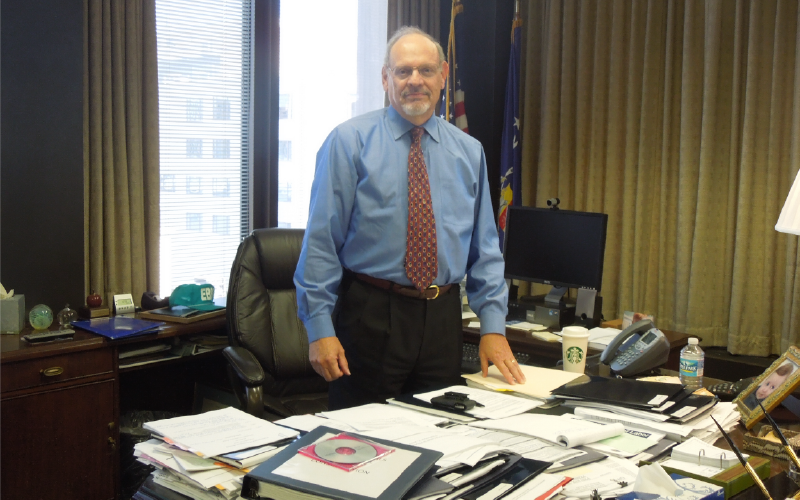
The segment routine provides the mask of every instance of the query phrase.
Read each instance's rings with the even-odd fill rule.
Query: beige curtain
[[[609,213],[609,223],[602,295],[605,318],[618,318],[626,310],[652,313],[661,328],[700,335],[704,345],[721,345],[736,354],[766,355],[782,353],[800,337],[800,259],[798,237],[775,232],[774,225],[800,163],[800,16],[797,0],[627,1],[530,0],[524,3],[523,201],[525,205],[544,206],[544,200],[558,195],[564,208]]]
[[[396,30],[402,26],[416,26],[432,36],[437,40],[441,40],[440,35],[440,0],[388,0],[387,36],[390,37]]]
[[[144,291],[157,290],[159,254],[159,169],[158,94],[154,0],[85,0],[85,40],[84,116],[85,250],[87,290],[96,290],[108,305],[113,294],[130,292],[138,305]]]

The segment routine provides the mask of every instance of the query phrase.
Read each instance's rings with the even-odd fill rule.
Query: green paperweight
[[[31,309],[29,313],[29,320],[32,327],[36,330],[47,330],[52,323],[54,318],[52,310],[46,305],[42,304],[38,304]]]

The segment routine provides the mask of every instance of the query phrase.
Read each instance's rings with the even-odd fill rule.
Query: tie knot
[[[425,129],[423,127],[417,126],[412,129],[411,133],[414,140],[418,140],[422,135],[423,134]]]

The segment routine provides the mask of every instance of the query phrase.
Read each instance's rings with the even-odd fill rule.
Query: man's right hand
[[[337,337],[333,336],[319,339],[313,342],[309,346],[309,359],[315,371],[323,377],[326,381],[330,382],[350,373],[344,350]]]

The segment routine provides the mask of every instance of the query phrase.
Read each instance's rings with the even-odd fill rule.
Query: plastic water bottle
[[[704,370],[704,353],[698,344],[698,340],[695,336],[688,339],[688,345],[683,348],[680,353],[680,370],[679,374],[681,383],[688,388],[693,389],[698,389],[702,387]]]

